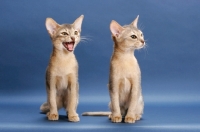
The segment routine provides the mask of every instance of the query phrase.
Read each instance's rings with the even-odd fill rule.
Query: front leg
[[[110,117],[112,122],[117,123],[122,121],[122,118],[120,110],[119,101],[119,81],[114,78],[113,77],[109,84],[109,90],[111,101],[110,107],[112,115],[111,113]]]
[[[131,85],[131,89],[130,98],[129,97],[130,101],[130,102],[127,114],[125,117],[125,122],[128,123],[135,123],[135,121],[140,117],[137,117],[136,112],[136,108],[138,101],[139,91],[140,85],[136,83],[133,83],[132,81]]]
[[[56,84],[55,86],[56,82],[56,79],[52,77],[49,82],[49,86],[51,86],[47,89],[49,90],[48,95],[48,101],[50,106],[50,110],[47,114],[48,120],[58,120],[59,117],[58,114],[56,100]]]
[[[71,74],[70,74],[68,79],[69,79],[68,95],[68,100],[67,109],[66,107],[68,114],[68,120],[72,122],[76,122],[80,121],[80,119],[77,113],[76,112],[78,101],[78,92],[79,88],[77,78],[75,75]]]

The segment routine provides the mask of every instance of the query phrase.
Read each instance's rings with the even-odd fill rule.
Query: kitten
[[[68,120],[72,122],[76,122],[80,121],[78,114],[76,112],[77,107],[78,103],[78,93],[79,89],[78,80],[78,65],[77,61],[73,52],[75,48],[80,41],[81,40],[80,35],[81,31],[81,27],[84,16],[82,14],[80,17],[75,20],[73,24],[64,24],[60,25],[55,22],[52,18],[47,18],[46,21],[46,27],[52,41],[53,45],[53,50],[51,55],[49,64],[46,71],[46,86],[47,98],[47,102],[41,105],[40,110],[43,112],[47,113],[48,120],[58,120],[59,117],[58,112],[59,109],[64,107],[66,110],[68,116]]]
[[[130,25],[123,26],[123,27],[113,20],[110,25],[110,29],[112,34],[112,36],[114,43],[114,50],[113,54],[111,58],[110,67],[109,86],[109,92],[111,101],[109,105],[111,112],[87,112],[82,115],[108,115],[112,122],[121,122],[123,117],[125,117],[124,122],[129,123],[133,123],[141,118],[143,113],[144,104],[142,95],[141,84],[141,74],[139,66],[136,58],[133,53],[135,49],[139,49],[145,46],[145,43],[142,31],[137,28],[137,26],[139,15]]]

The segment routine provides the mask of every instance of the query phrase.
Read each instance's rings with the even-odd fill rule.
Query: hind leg
[[[136,120],[140,120],[142,116],[144,107],[144,104],[142,96],[140,96],[136,109]]]
[[[40,107],[40,110],[44,113],[50,112],[49,111],[49,106],[47,102],[43,103]]]
[[[128,109],[123,106],[120,106],[120,110],[121,112],[122,118],[126,118],[125,117],[127,113]]]
[[[110,101],[109,103],[109,107],[111,112],[111,114],[108,116],[109,120],[111,120],[112,110],[112,106]]]
[[[40,106],[40,110],[44,113],[48,113],[50,110],[49,104],[46,102],[44,103]],[[63,107],[61,97],[60,100],[58,96],[57,99],[57,108],[58,110]]]
[[[58,110],[64,107],[63,104],[63,97],[61,96],[57,96],[56,101],[57,99],[57,110]]]

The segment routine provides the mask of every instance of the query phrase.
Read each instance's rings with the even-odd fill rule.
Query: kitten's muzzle
[[[141,39],[142,47],[145,46],[145,42],[146,41],[142,40]]]
[[[72,42],[63,42],[63,46],[69,51],[71,52],[75,49],[74,48],[75,41],[70,41]]]
[[[144,39],[143,41],[142,39],[141,42],[144,46],[145,42]]]

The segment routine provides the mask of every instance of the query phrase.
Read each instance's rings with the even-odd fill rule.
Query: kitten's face
[[[60,28],[58,28],[52,38],[53,42],[54,40],[54,45],[57,49],[62,50],[68,50],[66,51],[72,52],[75,48],[78,43],[79,43],[80,39],[80,31],[77,30],[72,27],[74,26],[67,24],[63,24],[65,25],[61,25]]]
[[[49,18],[47,18],[46,23],[46,27],[48,31],[53,42],[54,48],[56,48],[58,50],[63,50],[69,52],[75,51],[74,50],[76,46],[80,41],[81,26],[83,18],[83,15],[78,18],[77,18],[73,24],[64,24],[60,25],[56,23],[53,19]]]
[[[115,40],[116,42],[117,40],[118,46],[119,46],[123,48],[138,49],[139,49],[145,46],[144,36],[143,35],[142,31],[137,28],[138,17],[129,25],[123,26],[123,27],[119,25],[116,21],[112,21],[110,25],[110,28],[113,36]]]

